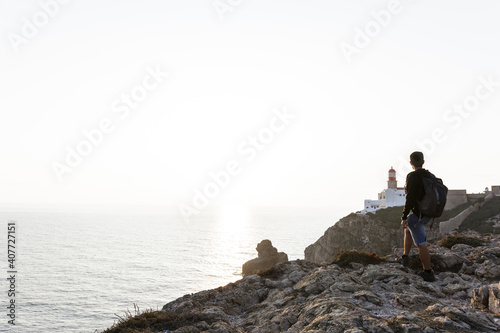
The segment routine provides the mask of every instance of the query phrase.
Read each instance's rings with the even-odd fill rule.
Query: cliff
[[[387,255],[393,253],[395,249],[403,246],[404,233],[400,226],[402,207],[392,207],[378,211],[374,214],[370,213],[365,215],[351,214],[343,218],[326,230],[323,236],[305,249],[305,259],[319,264],[332,261],[341,249],[353,249],[376,253],[380,255]],[[426,225],[427,241],[435,241],[457,229],[463,232],[471,230],[481,233],[500,233],[500,197],[491,197],[475,202],[475,204],[467,203],[457,206],[453,209],[445,211],[441,217]]]
[[[332,261],[340,250],[345,249],[353,249],[376,253],[380,255],[387,255],[393,252],[393,248],[402,247],[404,234],[396,217],[396,224],[391,225],[383,218],[379,218],[379,214],[370,214],[364,215],[350,214],[340,220],[334,225],[326,230],[323,236],[314,243],[305,249],[305,260],[311,261],[319,264]],[[401,208],[393,209],[391,211],[395,211],[400,217]]]
[[[355,256],[350,258],[350,262],[340,261],[336,263],[320,265],[309,261],[299,260],[277,264],[274,268],[215,289],[184,296],[167,304],[159,311],[150,311],[122,320],[106,332],[294,332],[354,332],[500,332],[499,300],[498,282],[500,278],[500,235],[472,235],[476,238],[451,237],[439,245],[430,245],[432,261],[438,280],[431,283],[423,281],[414,271],[419,265],[417,254],[412,256],[410,269],[396,263],[396,256],[387,256],[378,264],[360,264]],[[354,217],[350,217],[341,223],[346,227]]]

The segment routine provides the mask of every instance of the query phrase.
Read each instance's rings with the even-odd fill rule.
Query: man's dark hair
[[[410,160],[415,167],[422,167],[424,160],[424,156],[422,152],[416,151],[410,155]]]

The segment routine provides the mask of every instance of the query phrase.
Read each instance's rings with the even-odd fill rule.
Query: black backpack
[[[425,194],[422,200],[418,201],[418,205],[421,215],[429,217],[440,217],[443,213],[447,198],[448,188],[444,185],[442,180],[438,178],[431,174],[431,175],[426,177],[422,176],[423,185],[425,190]]]

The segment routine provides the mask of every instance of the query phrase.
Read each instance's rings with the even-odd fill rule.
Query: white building
[[[397,206],[405,206],[406,196],[404,188],[398,188],[397,185],[396,175],[396,171],[392,167],[389,171],[388,187],[378,194],[378,200],[364,200],[364,208],[361,212],[361,214],[365,214],[369,212],[374,212],[380,209]]]

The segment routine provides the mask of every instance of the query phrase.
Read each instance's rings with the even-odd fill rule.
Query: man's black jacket
[[[405,187],[406,194],[406,202],[404,207],[402,216],[402,220],[406,220],[408,215],[411,209],[416,216],[420,216],[420,212],[419,210],[417,201],[422,200],[425,194],[425,191],[422,179],[422,177],[432,177],[432,174],[428,170],[424,169],[419,169],[412,172],[407,175]]]

